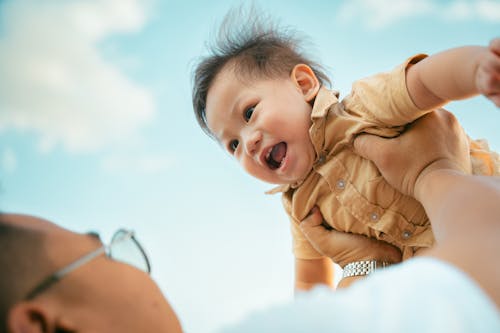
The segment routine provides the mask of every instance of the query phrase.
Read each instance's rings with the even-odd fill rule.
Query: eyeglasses
[[[29,300],[41,293],[70,273],[85,264],[104,253],[108,257],[114,260],[122,262],[133,266],[149,274],[151,270],[150,262],[143,248],[135,237],[133,232],[128,230],[121,229],[115,232],[109,245],[104,245],[97,249],[79,258],[46,278],[28,293],[24,300]]]

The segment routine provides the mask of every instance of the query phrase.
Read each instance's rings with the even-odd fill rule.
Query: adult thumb
[[[356,153],[362,157],[366,159],[374,161],[380,155],[380,151],[383,147],[384,143],[387,139],[381,138],[381,137],[369,134],[363,134],[356,137],[354,141],[354,148]]]

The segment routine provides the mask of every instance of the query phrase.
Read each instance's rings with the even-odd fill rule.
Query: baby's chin
[[[308,174],[308,173],[301,177],[295,177],[286,179],[278,180],[274,180],[258,179],[268,184],[278,186],[288,186],[286,185],[293,186],[302,183]]]
[[[297,185],[303,182],[307,177],[310,173],[312,169],[312,164],[303,169],[302,172],[296,172],[299,170],[289,170],[289,172],[285,172],[281,175],[279,174],[282,169],[271,170],[271,176],[268,172],[267,175],[263,177],[262,176],[252,175],[255,178],[263,182],[271,185],[280,186],[290,185],[292,186]]]

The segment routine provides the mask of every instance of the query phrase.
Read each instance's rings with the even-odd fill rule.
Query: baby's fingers
[[[496,38],[492,40],[491,41],[489,45],[489,49],[494,53],[495,53],[500,56],[500,38]]]
[[[497,107],[500,107],[500,94],[493,94],[495,95],[490,95],[486,97],[491,100]]]

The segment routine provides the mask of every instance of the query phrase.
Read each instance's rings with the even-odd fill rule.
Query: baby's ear
[[[299,87],[303,94],[306,101],[309,102],[315,98],[320,88],[320,84],[314,72],[311,67],[305,64],[297,64],[293,69],[291,74],[291,78],[294,83]]]

